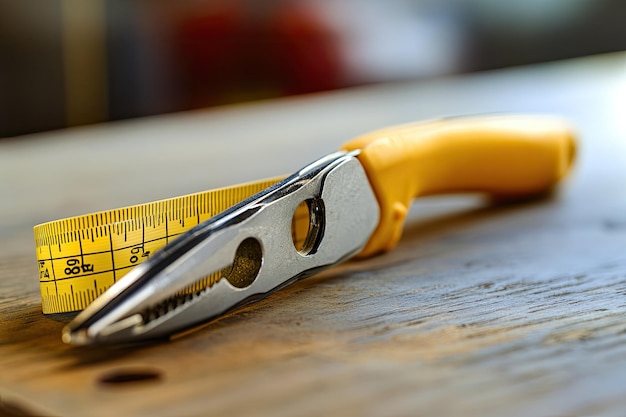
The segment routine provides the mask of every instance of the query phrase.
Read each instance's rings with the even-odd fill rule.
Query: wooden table
[[[451,415],[505,416],[624,415],[626,404],[626,55],[616,54],[558,63],[423,82],[392,84],[54,132],[0,141],[0,401],[0,414],[84,416],[188,416]],[[344,140],[374,128],[417,119],[494,111],[541,112],[565,115],[579,126],[581,147],[575,171],[552,198],[517,205],[493,206],[478,196],[432,198],[414,203],[401,245],[391,253],[365,261],[348,263],[302,282],[190,335],[168,343],[132,348],[75,348],[62,344],[59,333],[67,318],[41,315],[32,229],[35,223],[291,172],[313,159],[335,150]]]

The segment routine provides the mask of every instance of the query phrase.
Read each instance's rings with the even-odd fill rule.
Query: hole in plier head
[[[295,249],[302,255],[310,255],[316,252],[323,237],[325,224],[325,210],[322,198],[313,198],[302,201],[293,214],[291,232],[292,230],[292,238]]]
[[[260,270],[262,263],[262,250],[260,242],[254,238],[247,238],[240,243],[236,251],[233,263],[222,271],[222,276],[226,278],[232,285],[238,288],[245,288],[252,284],[256,278]]]

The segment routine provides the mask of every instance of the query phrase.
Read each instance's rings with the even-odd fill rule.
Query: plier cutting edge
[[[319,159],[283,180],[193,228],[164,247],[113,285],[77,316],[63,329],[64,342],[80,345],[132,342],[166,338],[212,320],[243,305],[256,301],[293,282],[356,256],[371,256],[391,249],[398,242],[409,206],[414,198],[433,194],[479,192],[506,197],[520,197],[544,193],[552,188],[569,170],[575,154],[575,136],[568,122],[556,117],[536,115],[498,115],[444,119],[397,126],[366,134],[345,144],[342,150]],[[304,242],[295,247],[291,233],[291,220],[297,207],[302,204],[308,208],[309,225]],[[221,279],[206,288],[190,292],[185,290],[204,277],[215,272],[221,273]]]

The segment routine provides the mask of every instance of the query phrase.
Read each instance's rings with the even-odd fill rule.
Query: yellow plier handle
[[[358,158],[365,170],[380,205],[380,224],[359,256],[367,256],[388,250],[395,246],[400,238],[404,221],[411,202],[415,197],[437,194],[467,192],[482,192],[505,197],[518,197],[542,193],[548,190],[566,174],[572,163],[576,149],[573,129],[568,123],[558,117],[523,115],[504,115],[446,119],[402,125],[373,132],[349,141],[343,146],[343,150],[360,150]]]

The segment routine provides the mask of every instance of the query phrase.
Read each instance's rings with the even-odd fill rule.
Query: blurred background
[[[626,2],[619,0],[529,0],[514,2],[485,0],[91,0],[0,0],[0,138],[54,129],[292,95],[331,90],[366,84],[420,79],[576,57],[626,49]]]

